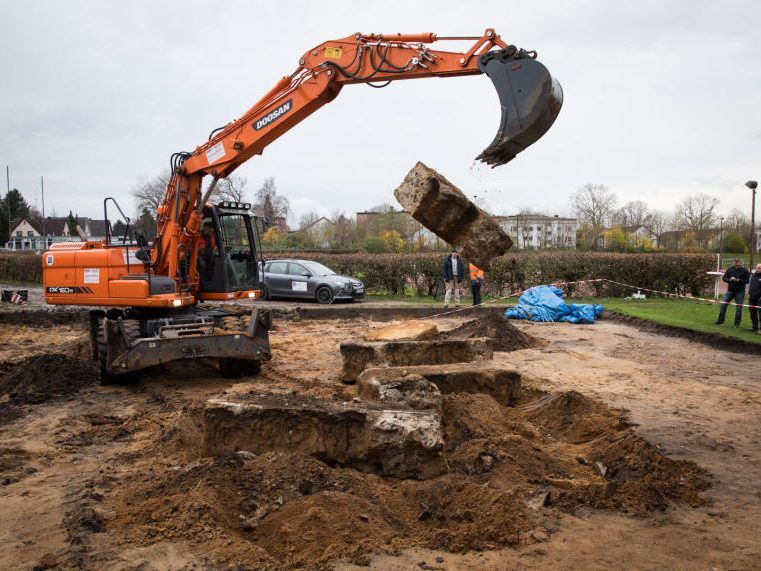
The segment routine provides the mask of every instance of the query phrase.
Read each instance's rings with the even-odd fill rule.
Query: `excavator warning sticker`
[[[142,265],[143,263],[137,258],[136,254],[137,250],[125,250],[122,255],[123,255],[124,263],[126,265]]]
[[[293,108],[292,99],[289,100],[272,110],[267,114],[256,120],[252,125],[253,128],[258,131],[268,126],[290,111]]]
[[[48,254],[45,259],[46,263],[48,266],[52,266],[54,262],[54,257],[52,254]]]
[[[84,268],[84,278],[83,282],[87,284],[88,283],[99,283],[99,268]]]
[[[342,47],[333,47],[327,46],[324,50],[324,57],[328,59],[340,60],[342,57]]]
[[[221,142],[219,142],[206,151],[206,156],[207,160],[210,165],[224,157],[226,153],[225,152],[224,144]]]

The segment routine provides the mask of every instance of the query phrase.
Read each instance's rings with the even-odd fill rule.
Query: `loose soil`
[[[230,381],[204,363],[175,364],[145,372],[134,386],[95,386],[86,359],[88,340],[83,324],[0,324],[1,361],[0,401],[8,415],[0,426],[0,518],[9,524],[0,528],[0,567],[171,568],[205,567],[278,568],[288,567],[467,568],[527,566],[597,566],[614,563],[645,567],[668,564],[670,555],[682,552],[681,565],[749,567],[759,553],[751,529],[761,520],[756,489],[759,453],[744,436],[718,436],[713,410],[734,411],[740,418],[759,411],[758,382],[727,375],[726,365],[737,356],[715,351],[713,368],[724,375],[716,386],[706,376],[700,398],[679,388],[678,382],[695,383],[696,368],[692,354],[676,361],[648,356],[651,350],[679,355],[685,342],[640,332],[625,325],[522,327],[512,344],[529,343],[529,347],[496,356],[524,371],[526,389],[519,405],[511,409],[482,394],[444,394],[443,418],[449,474],[428,481],[396,480],[326,464],[315,458],[293,452],[239,453],[216,458],[200,457],[188,411],[210,398],[266,392],[340,401],[353,400],[357,388],[341,384],[339,342],[362,338],[373,324],[358,320],[280,322],[272,335],[273,357],[259,376]],[[695,438],[685,438],[675,425],[689,417]],[[669,546],[660,559],[652,552],[650,536]],[[676,402],[685,416],[677,418],[663,406]],[[698,538],[712,546],[710,555],[697,550]],[[677,394],[664,400],[663,378]],[[760,437],[756,428],[744,431],[749,439]],[[621,346],[635,347],[631,358]]]

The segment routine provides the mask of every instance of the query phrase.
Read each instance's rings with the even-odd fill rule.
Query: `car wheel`
[[[316,299],[319,303],[324,304],[328,304],[332,303],[333,299],[333,294],[330,288],[324,286],[319,288],[316,292]]]
[[[269,293],[267,288],[263,283],[260,288],[261,295],[260,298],[261,300],[266,301],[270,299]]]

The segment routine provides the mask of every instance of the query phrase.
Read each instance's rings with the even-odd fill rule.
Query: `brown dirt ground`
[[[702,348],[698,360],[692,343],[642,332],[622,324],[521,326],[523,332],[544,339],[538,346],[496,355],[522,370],[528,378],[522,404],[514,408],[503,407],[486,395],[444,395],[444,418],[449,474],[429,481],[394,480],[327,465],[309,456],[284,452],[202,459],[187,445],[187,410],[213,396],[254,391],[284,392],[314,398],[350,400],[356,389],[340,382],[339,342],[363,335],[373,324],[362,320],[281,322],[271,337],[274,357],[260,376],[231,382],[203,363],[177,364],[146,372],[136,385],[101,387],[93,384],[83,363],[87,336],[82,324],[43,326],[0,324],[3,366],[0,399],[9,415],[0,421],[0,521],[0,568],[74,568],[335,567],[420,568],[671,566],[748,568],[758,561],[759,482],[759,380],[744,372],[758,366],[760,360]],[[458,327],[452,320],[441,329]]]

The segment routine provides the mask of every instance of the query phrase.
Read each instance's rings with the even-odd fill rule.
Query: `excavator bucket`
[[[494,167],[507,163],[519,153],[542,137],[552,125],[560,112],[563,100],[562,87],[550,74],[546,67],[532,57],[532,53],[509,46],[507,48],[490,52],[480,57],[478,63],[479,69],[490,77],[497,91],[500,101],[502,113],[500,126],[494,141],[476,158]]]

